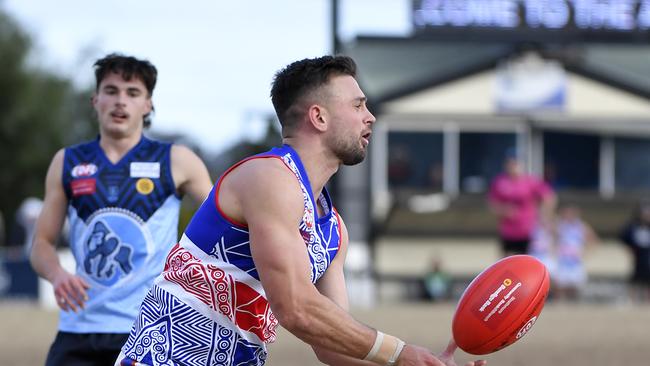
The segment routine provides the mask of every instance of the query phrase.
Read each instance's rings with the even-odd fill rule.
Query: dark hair
[[[327,83],[332,76],[348,75],[356,78],[356,64],[352,58],[340,55],[334,56],[328,56],[318,57],[320,58],[305,59],[291,63],[287,66],[276,73],[273,81],[270,95],[275,110],[283,129],[290,129],[296,125],[300,112],[293,108],[305,96],[318,89]]]
[[[119,73],[124,79],[128,81],[134,78],[140,79],[144,84],[151,99],[157,80],[157,70],[155,66],[147,60],[141,60],[131,56],[128,56],[117,53],[112,53],[102,58],[97,60],[94,64],[96,84],[96,91],[98,91],[101,83],[106,76],[110,73]],[[151,125],[150,113],[144,116],[143,123],[145,128]]]

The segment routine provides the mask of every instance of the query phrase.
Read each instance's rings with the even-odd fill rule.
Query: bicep
[[[244,169],[231,177],[229,175],[222,183],[222,193],[230,192],[237,196],[244,220],[248,227],[252,257],[269,302],[274,311],[281,313],[285,305],[290,305],[303,294],[316,291],[310,280],[310,265],[306,246],[299,231],[299,224],[302,218],[304,205],[301,191],[295,176],[289,173],[286,167],[279,162],[259,161],[252,161],[237,169]]]
[[[35,239],[43,239],[53,244],[55,243],[65,220],[65,213],[68,201],[63,186],[62,178],[63,162],[63,150],[60,150],[53,159],[47,173],[45,185],[45,194],[43,206],[36,225]]]
[[[171,152],[171,166],[174,183],[179,193],[183,195],[188,194],[196,204],[201,204],[207,196],[212,188],[212,182],[207,169],[202,160],[193,152],[188,147],[173,144]]]

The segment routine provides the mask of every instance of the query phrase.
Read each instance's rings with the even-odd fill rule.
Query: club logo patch
[[[79,263],[81,272],[85,274],[87,279],[91,281],[91,285],[110,286],[122,280],[127,280],[135,273],[134,269],[143,267],[148,254],[153,251],[152,240],[148,231],[143,228],[143,222],[134,215],[125,215],[122,209],[114,208],[109,208],[94,216],[90,221],[82,239],[83,244],[80,249],[81,258]]]
[[[97,172],[98,168],[95,164],[91,163],[82,163],[73,167],[71,171],[71,174],[73,178],[82,177],[86,177],[94,175]]]
[[[154,188],[154,184],[152,180],[148,178],[140,178],[136,183],[136,190],[141,194],[146,195],[150,194],[153,190]]]

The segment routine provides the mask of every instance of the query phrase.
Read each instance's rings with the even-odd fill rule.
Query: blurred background
[[[54,153],[63,146],[94,138],[98,131],[89,99],[94,89],[92,62],[110,52],[122,52],[151,60],[161,74],[153,98],[156,110],[149,136],[188,145],[204,159],[214,180],[235,161],[280,143],[279,130],[268,95],[274,72],[294,60],[334,53],[351,55],[359,65],[358,80],[377,119],[367,160],[359,166],[342,168],[328,186],[352,236],[345,270],[355,317],[439,350],[446,342],[455,303],[473,277],[502,256],[497,235],[497,220],[486,200],[492,182],[503,170],[504,157],[513,152],[526,172],[545,181],[557,195],[559,203],[579,208],[583,221],[593,228],[599,240],[581,255],[588,279],[567,302],[551,297],[538,325],[525,340],[489,358],[494,365],[615,364],[647,360],[650,335],[650,283],[631,286],[629,280],[639,261],[649,262],[650,230],[638,248],[623,242],[624,230],[632,223],[642,223],[640,209],[650,197],[650,1],[640,0],[447,0],[290,0],[241,2],[122,0],[102,3],[65,0],[50,3],[32,0],[0,0],[0,315],[8,320],[9,338],[0,342],[1,365],[41,365],[56,329],[56,310],[46,286],[38,281],[27,260],[34,221],[40,211],[46,170]],[[269,361],[271,365],[317,364],[306,346],[282,334]],[[185,203],[180,224],[181,232],[195,209]],[[60,244],[62,258],[69,258],[64,235]]]

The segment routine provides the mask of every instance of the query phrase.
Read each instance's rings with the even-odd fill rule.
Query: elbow
[[[276,318],[281,326],[300,338],[307,336],[312,326],[313,319],[311,315],[309,301],[304,297],[291,297],[287,298],[283,298],[281,301],[270,304]]]
[[[319,362],[320,362],[326,365],[330,365],[335,364],[335,360],[336,361],[334,357],[332,357],[332,352],[331,352],[319,347],[312,347],[313,350]]]
[[[33,267],[31,268],[36,268],[37,263],[38,259],[38,255],[37,254],[38,250],[35,248],[36,244],[36,240],[35,239],[30,250],[27,254],[30,264]]]
[[[310,318],[304,308],[298,304],[290,305],[283,304],[274,309],[273,311],[280,325],[293,334],[299,336],[307,331],[310,327]]]

